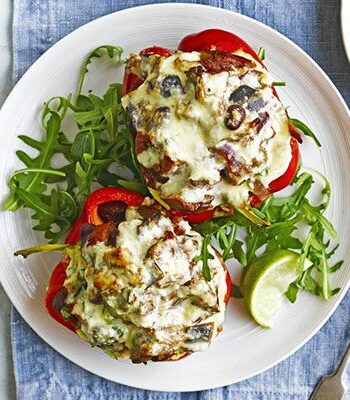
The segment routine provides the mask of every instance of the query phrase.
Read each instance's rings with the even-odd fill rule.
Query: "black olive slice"
[[[166,98],[170,97],[173,93],[173,91],[176,91],[182,94],[184,93],[184,90],[180,79],[179,76],[175,75],[168,75],[168,76],[164,78],[161,84],[161,95]]]
[[[234,91],[232,93],[229,98],[229,100],[240,105],[246,102],[255,94],[256,90],[247,85],[242,85],[239,87]]]
[[[110,201],[99,205],[97,211],[99,216],[102,220],[104,222],[120,222],[124,220],[125,218],[125,213],[127,208],[127,204],[121,201]]]
[[[263,108],[266,104],[266,103],[263,98],[260,95],[256,95],[252,97],[248,103],[247,109],[251,112],[256,112]]]

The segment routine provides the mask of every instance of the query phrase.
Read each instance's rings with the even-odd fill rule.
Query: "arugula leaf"
[[[236,211],[241,214],[248,220],[254,224],[260,226],[266,226],[270,225],[270,221],[259,214],[258,210],[255,210],[247,206],[242,208],[237,208]]]
[[[193,260],[197,262],[202,261],[203,265],[202,268],[202,272],[204,277],[207,281],[211,281],[211,274],[208,262],[209,259],[214,259],[213,255],[209,252],[208,247],[210,245],[211,237],[210,235],[206,235],[203,239],[201,251],[201,254],[195,257]]]
[[[34,229],[44,231],[47,238],[52,242],[57,241],[70,227],[79,213],[83,203],[90,192],[95,181],[105,185],[120,186],[117,181],[120,177],[108,170],[113,165],[127,167],[135,178],[134,186],[138,185],[140,190],[145,188],[136,159],[132,135],[127,126],[125,113],[121,104],[122,84],[111,84],[101,98],[92,93],[82,94],[83,85],[91,60],[106,55],[118,65],[123,64],[122,55],[123,51],[120,47],[107,45],[99,47],[89,54],[83,64],[74,102],[70,93],[67,97],[56,96],[48,100],[44,105],[41,120],[45,135],[41,142],[26,136],[19,136],[23,142],[40,153],[35,157],[31,157],[23,151],[18,151],[17,155],[26,167],[14,172],[9,181],[10,195],[3,206],[7,210],[14,211],[21,207],[27,207],[34,211],[32,218],[38,222]],[[76,129],[65,133],[61,131],[64,122],[68,116],[76,121]],[[53,159],[55,155],[63,156],[61,164],[57,167],[53,167]]]
[[[239,240],[235,240],[232,246],[232,252],[228,255],[227,259],[233,258],[237,259],[241,266],[244,267],[247,265],[247,257],[245,251],[244,252],[243,247],[244,243],[243,242]]]
[[[307,169],[316,174],[323,180],[324,186],[321,192],[324,198],[324,200],[316,207],[319,211],[323,212],[327,209],[330,202],[331,196],[331,189],[330,184],[328,180],[323,174],[318,171],[314,169],[309,167]]]
[[[338,237],[335,229],[330,221],[325,217],[322,214],[316,207],[312,207],[307,199],[305,199],[301,208],[301,211],[305,212],[304,213],[304,217],[306,218],[309,223],[313,224],[317,222],[319,224],[324,228],[329,235],[330,237],[334,238]]]
[[[307,136],[311,137],[314,141],[318,147],[321,147],[321,143],[320,142],[317,138],[316,136],[313,132],[306,124],[299,120],[294,118],[291,118],[291,121],[296,128],[300,130]]]
[[[342,260],[330,267],[329,260],[337,250],[338,244],[329,250],[331,239],[336,239],[336,232],[330,221],[323,215],[328,206],[330,199],[330,185],[326,178],[320,175],[324,181],[324,186],[321,193],[323,197],[321,203],[315,206],[311,205],[307,197],[315,183],[311,173],[303,172],[294,180],[295,191],[289,196],[279,197],[270,197],[258,210],[254,208],[254,214],[263,220],[269,220],[271,225],[265,226],[254,224],[249,214],[249,221],[244,213],[235,212],[233,216],[216,218],[194,226],[194,229],[203,235],[215,237],[222,256],[225,261],[233,257],[238,260],[242,267],[248,265],[257,257],[258,253],[280,249],[290,249],[300,253],[300,263],[298,267],[298,278],[289,288],[285,295],[292,302],[296,301],[298,291],[302,289],[308,291],[313,294],[328,299],[338,291],[330,288],[330,274],[336,271],[343,265]],[[308,230],[305,240],[301,241],[295,234],[301,224]],[[305,264],[306,260],[312,261],[312,265],[305,271]],[[238,237],[244,239],[239,241]]]
[[[134,192],[139,193],[143,195],[147,195],[148,193],[148,189],[146,185],[142,183],[134,181],[127,180],[121,179],[117,179],[117,183],[122,187],[126,189]]]
[[[35,230],[45,231],[45,237],[52,243],[56,242],[64,232],[66,232],[71,226],[77,216],[77,210],[74,199],[66,192],[53,189],[52,190],[49,195],[40,195],[18,188],[17,190],[17,194],[24,204],[35,211],[31,218],[38,221],[38,224],[32,228]]]
[[[293,282],[289,287],[285,295],[290,302],[293,303],[296,301],[298,292],[299,290],[298,286]]]
[[[331,267],[329,267],[329,273],[333,273],[340,269],[343,265],[344,261],[342,260],[338,262]]]
[[[43,177],[43,171],[47,170],[51,170],[51,158],[59,146],[58,137],[59,137],[60,121],[60,117],[56,112],[52,112],[48,118],[46,134],[45,140],[43,142],[35,141],[25,136],[20,137],[23,141],[30,145],[34,148],[39,151],[39,155],[34,158],[31,157],[22,151],[16,151],[18,158],[29,168],[16,171],[14,175],[11,178],[9,183],[11,191],[10,195],[4,205],[4,209],[10,211],[14,211],[21,207],[24,203],[23,198],[19,195],[18,188],[29,193],[42,193],[46,190],[47,186],[44,182]]]
[[[214,218],[206,221],[202,223],[193,225],[193,228],[199,233],[204,236],[209,235],[213,235],[217,233],[221,228],[225,228],[233,223],[233,221],[232,217],[217,217],[219,218]]]
[[[296,181],[297,188],[291,196],[285,197],[272,197],[268,199],[262,207],[261,210],[267,217],[272,223],[277,222],[282,222],[290,219],[297,216],[299,210],[306,196],[309,192],[314,181],[312,176],[307,173],[302,173]]]
[[[123,49],[118,46],[106,45],[102,45],[93,50],[86,58],[81,68],[80,77],[78,85],[77,93],[76,97],[77,101],[81,94],[85,79],[88,72],[88,68],[93,59],[94,58],[98,58],[102,57],[105,52],[108,55],[110,59],[115,61],[117,65],[124,63],[122,58],[123,54]]]
[[[241,291],[237,285],[233,284],[232,285],[231,297],[234,298],[243,298],[243,295]]]
[[[236,233],[236,226],[233,224],[226,227],[221,227],[218,231],[216,235],[217,240],[223,250],[222,257],[225,262],[229,257],[232,248],[235,241]],[[226,228],[228,228],[228,233]]]
[[[265,244],[266,244],[267,238],[267,233],[265,229],[261,229],[253,227],[249,227],[248,229],[247,227],[247,234],[245,239],[246,249],[247,264],[250,264],[256,256],[257,251]]]
[[[300,279],[301,280],[296,281],[295,285],[296,284],[298,288],[303,289],[317,296],[319,296],[321,292],[321,288],[319,284],[317,282],[312,276],[313,269],[309,268],[304,271]]]

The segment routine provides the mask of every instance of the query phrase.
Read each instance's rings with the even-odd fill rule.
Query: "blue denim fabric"
[[[168,393],[144,391],[113,383],[97,377],[73,364],[57,353],[37,336],[14,309],[12,315],[12,343],[18,400],[42,400],[46,399],[61,400],[111,399],[126,400],[282,400],[306,400],[320,376],[331,372],[335,367],[350,336],[350,293],[348,293],[335,313],[315,337],[291,357],[268,371],[248,380],[226,387],[195,393]],[[336,85],[349,105],[350,101],[350,81],[349,68],[342,45],[339,14],[340,0],[204,0],[187,2],[211,5],[229,9],[252,17],[276,29],[294,41],[319,63]],[[18,80],[31,64],[44,52],[58,40],[81,25],[110,12],[142,4],[159,3],[163,1],[117,0],[14,0],[13,34],[14,82]]]

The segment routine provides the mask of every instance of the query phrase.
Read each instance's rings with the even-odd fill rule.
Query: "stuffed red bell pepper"
[[[88,197],[82,213],[67,238],[66,244],[37,246],[15,253],[26,256],[39,251],[59,251],[65,254],[63,261],[57,266],[52,274],[46,296],[46,306],[51,316],[66,327],[76,332],[84,339],[116,358],[129,358],[134,362],[177,360],[195,351],[206,349],[221,330],[225,308],[230,296],[231,282],[227,269],[220,255],[209,245],[208,250],[212,255],[208,262],[210,279],[204,276],[202,264],[196,258],[201,250],[203,239],[184,219],[170,213],[153,200],[147,199],[138,194],[122,189],[108,187],[97,190]]]
[[[123,89],[124,95],[123,104],[127,114],[130,127],[134,132],[136,153],[145,180],[148,186],[156,191],[160,199],[173,209],[194,213],[204,211],[214,213],[218,211],[230,212],[234,208],[257,206],[274,192],[279,191],[291,183],[299,166],[299,153],[297,140],[301,141],[299,132],[292,124],[284,107],[277,96],[271,76],[255,51],[244,41],[233,33],[213,29],[184,37],[175,52],[159,47],[147,48],[138,55],[132,54],[127,63]]]

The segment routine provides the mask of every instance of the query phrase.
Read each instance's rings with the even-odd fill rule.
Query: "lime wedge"
[[[268,328],[272,327],[274,317],[282,306],[284,294],[288,289],[289,285],[297,279],[297,270],[300,258],[299,254],[286,250],[274,250],[276,251],[267,252],[263,255],[257,258],[248,266],[242,282],[242,292],[249,311],[256,322],[263,327]],[[308,268],[311,264],[307,259],[304,266]]]

